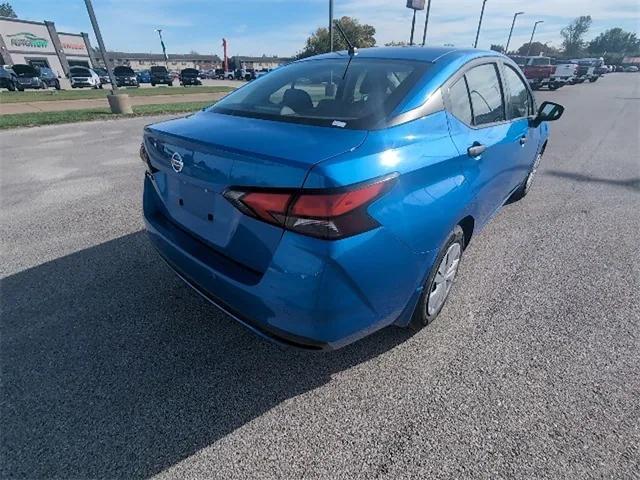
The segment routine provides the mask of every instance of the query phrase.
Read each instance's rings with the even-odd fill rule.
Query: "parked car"
[[[87,87],[96,89],[103,88],[100,78],[94,70],[86,67],[76,66],[70,68],[70,79],[72,88],[80,88]]]
[[[40,77],[40,72],[37,67],[25,64],[15,64],[11,67],[17,77],[18,83],[22,89],[43,89],[47,88],[46,83]]]
[[[440,48],[389,48],[362,49],[351,59],[346,53],[331,53],[297,61],[235,91],[202,112],[145,127],[140,155],[146,167],[143,206],[145,222],[152,244],[178,275],[207,299],[256,332],[278,342],[313,349],[335,349],[391,324],[419,329],[433,321],[444,307],[466,246],[504,204],[521,199],[529,192],[549,137],[548,121],[559,119],[564,108],[550,101],[537,108],[531,88],[515,63],[497,52]]]
[[[264,68],[260,70],[255,72],[255,78],[259,78],[262,77],[273,70],[274,69],[270,69]]]
[[[116,82],[118,87],[139,87],[139,83],[136,75],[134,71],[130,67],[126,66],[116,66],[113,71]]]
[[[601,58],[586,58],[582,59],[572,59],[570,62],[578,65],[576,76],[575,83],[582,83],[588,80],[589,82],[593,83],[597,81],[602,74],[600,68],[604,64],[604,60]]]
[[[98,76],[99,76],[101,84],[110,84],[111,82],[107,69],[105,68],[97,67],[99,68],[93,68],[93,69]]]
[[[232,71],[226,71],[223,69],[216,69],[215,72],[215,78],[219,79],[223,79],[232,80],[235,78],[234,72]]]
[[[51,69],[47,67],[38,67],[39,74],[41,81],[45,84],[45,88],[48,87],[52,87],[57,90],[61,90],[61,86],[59,78],[57,74]]]
[[[632,65],[624,68],[624,72],[628,72],[633,73],[638,72],[640,69],[636,66]]]
[[[150,82],[152,86],[159,84],[165,84],[169,86],[173,86],[173,80],[171,76],[166,67],[162,66],[152,66],[150,69]]]
[[[151,83],[151,75],[149,70],[141,70],[136,73],[136,76],[139,84],[146,83]]]
[[[192,68],[189,68],[181,70],[180,75],[180,83],[182,86],[195,85],[202,85],[202,82],[200,78],[200,74],[199,70]]]
[[[552,64],[556,67],[551,77],[549,88],[553,90],[557,86],[569,85],[573,84],[577,74],[578,66],[565,60],[557,60],[553,59]]]
[[[6,88],[10,91],[16,91],[14,90],[23,91],[24,87],[19,83],[18,78],[14,71],[9,66],[3,65],[0,68],[0,88]]]

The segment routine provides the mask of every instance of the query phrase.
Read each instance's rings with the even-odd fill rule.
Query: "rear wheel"
[[[595,83],[598,79],[600,77],[591,77],[589,80],[590,83]]]
[[[456,277],[464,248],[464,232],[458,224],[453,230],[436,258],[431,271],[425,283],[423,291],[416,307],[409,325],[412,330],[416,331],[428,325],[438,316],[445,304]]]
[[[10,91],[15,91],[16,89],[16,85],[14,83],[9,81],[7,84],[7,89]]]
[[[56,81],[54,87],[56,90],[60,90],[61,88],[60,82],[58,81]]]

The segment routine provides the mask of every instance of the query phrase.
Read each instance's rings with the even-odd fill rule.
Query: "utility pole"
[[[530,55],[531,47],[536,30],[538,24],[543,23],[545,22],[543,21],[539,21],[535,22],[532,32],[529,44],[528,43],[527,56],[529,56]]]
[[[334,37],[333,26],[333,0],[329,0],[329,30],[330,48],[330,52],[333,52]]]
[[[513,31],[517,16],[524,14],[525,12],[520,11],[515,13],[513,19],[511,27],[505,49],[504,54],[508,54],[510,42],[511,40]]]
[[[85,2],[88,13],[98,44],[103,62],[105,64],[111,84],[111,90],[114,95],[117,91],[117,86],[115,78],[111,67],[109,63],[108,63],[106,51],[103,40],[97,21],[94,10],[92,5],[91,0],[85,0]]]
[[[168,70],[168,57],[166,53],[166,49],[165,45],[163,41],[162,33],[162,29],[156,29],[157,33],[158,32],[162,49],[165,62],[165,66]]]
[[[424,29],[423,33],[422,46],[424,47],[426,42],[426,38],[428,25],[430,12],[431,0],[428,0],[426,14]]]
[[[484,13],[485,7],[487,0],[483,0],[483,2],[480,16],[478,24],[477,32],[474,44],[474,48],[477,48],[478,41],[482,22]]]
[[[129,114],[133,113],[130,103],[128,95],[118,93],[117,83],[111,67],[108,60],[104,43],[95,14],[91,1],[92,0],[85,0],[85,3],[101,54],[101,56],[107,70],[111,84],[111,94],[106,96],[112,113],[117,114]]]
[[[416,13],[416,9],[413,9],[413,14],[411,30],[410,39],[410,45],[412,45],[415,43],[413,42],[414,36],[415,27]]]

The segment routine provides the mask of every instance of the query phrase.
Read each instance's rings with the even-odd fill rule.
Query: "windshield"
[[[38,76],[38,72],[33,66],[17,64],[13,66],[14,73],[20,77],[34,77]]]
[[[134,76],[135,74],[133,70],[129,67],[123,66],[118,66],[114,68],[114,75],[119,76]]]
[[[373,128],[375,124],[388,116],[420,78],[429,65],[425,63],[401,60],[354,58],[348,66],[349,57],[337,59],[312,60],[292,64],[275,70],[229,95],[208,110],[219,113],[290,122],[361,129]]]

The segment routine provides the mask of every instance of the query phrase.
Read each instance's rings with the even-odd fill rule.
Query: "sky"
[[[267,55],[290,56],[302,49],[308,36],[319,27],[328,25],[328,0],[92,0],[107,49],[132,52],[161,52],[156,30],[162,28],[168,53],[187,53],[191,51],[222,56],[221,38],[228,39],[230,55]],[[512,49],[529,41],[534,21],[545,20],[536,30],[536,40],[558,47],[561,43],[560,30],[578,15],[592,15],[593,25],[587,36],[588,40],[608,28],[617,27],[640,34],[640,0],[487,0],[479,44],[479,48],[488,48],[492,43],[505,44],[514,12],[525,11],[517,20],[511,44]],[[392,41],[409,41],[412,11],[406,8],[406,0],[334,0],[334,17],[351,16],[376,28],[376,40],[379,45]],[[432,0],[427,43],[435,45],[452,44],[458,47],[470,47],[474,41],[482,0]],[[38,21],[47,20],[54,21],[59,32],[92,32],[83,0],[9,0],[19,18]],[[425,12],[418,12],[415,37],[421,41]]]

